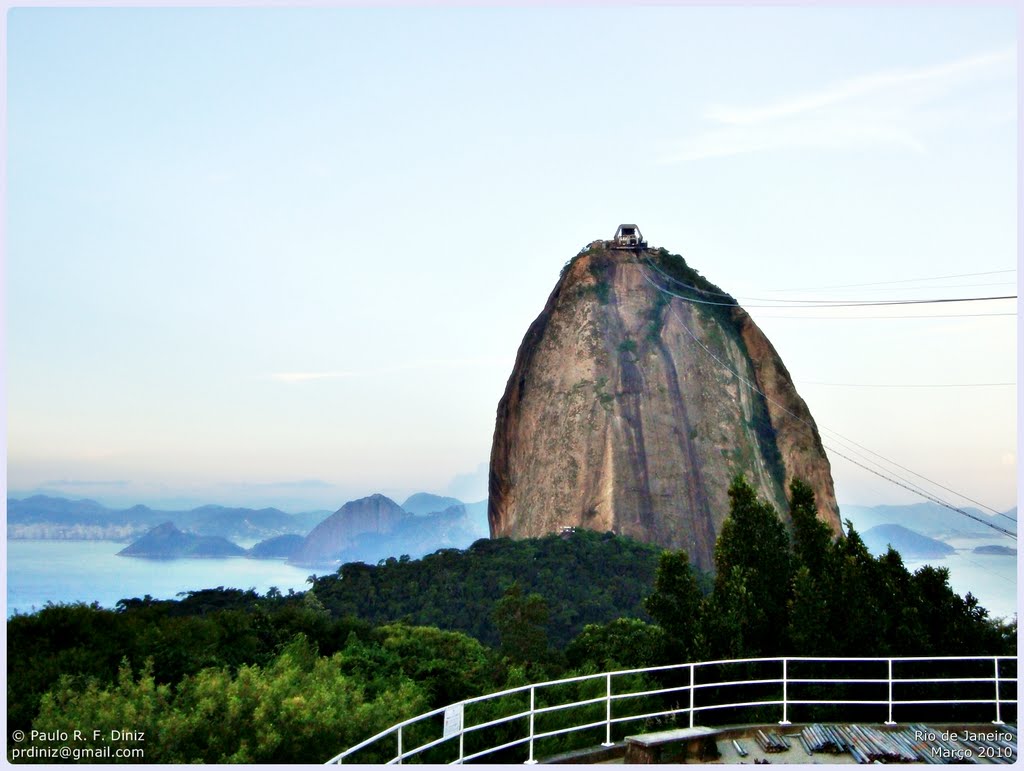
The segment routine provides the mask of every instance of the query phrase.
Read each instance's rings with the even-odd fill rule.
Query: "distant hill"
[[[451,507],[463,505],[463,502],[455,498],[442,496],[424,492],[420,492],[410,496],[400,506],[407,512],[414,515],[425,515],[443,511]]]
[[[295,531],[297,533],[306,534],[322,521],[331,516],[332,512],[328,510],[317,510],[315,511],[298,513],[290,516],[294,517]]]
[[[303,536],[295,534],[287,534],[267,539],[256,544],[248,550],[248,556],[257,559],[290,559],[302,545],[305,540]]]
[[[862,539],[870,552],[877,556],[885,553],[890,545],[906,559],[935,558],[955,553],[955,549],[941,541],[920,534],[900,525],[892,524],[874,526],[862,534]]]
[[[218,535],[223,537],[244,539],[265,537],[270,533],[286,534],[295,532],[297,524],[294,515],[290,515],[274,508],[255,510],[244,508],[231,508],[214,505],[207,505],[179,515],[176,520],[179,525],[201,535]]]
[[[7,498],[8,537],[12,539],[86,539],[131,540],[137,538],[158,524],[169,521],[182,529],[204,535],[257,540],[288,533],[304,535],[331,513],[324,511],[290,514],[271,508],[257,510],[209,505],[186,511],[162,511],[139,505],[123,510],[110,509],[92,500],[74,500],[38,495],[23,499]]]
[[[166,522],[150,530],[141,538],[119,552],[118,556],[151,558],[156,559],[167,559],[207,557],[223,557],[244,556],[246,551],[224,538],[216,536],[205,536],[182,532],[172,522]]]
[[[147,522],[155,518],[156,514],[144,506],[138,506],[123,511],[111,510],[95,501],[88,499],[72,500],[42,495],[36,495],[23,499],[7,498],[7,516],[8,524],[33,524],[46,523],[70,525],[85,524],[94,525],[121,525],[137,522]]]
[[[306,537],[303,544],[290,560],[298,565],[332,565],[338,562],[339,554],[353,546],[359,536],[365,534],[388,535],[400,520],[410,516],[394,501],[382,494],[375,494],[345,504],[337,511],[314,528]]]
[[[388,534],[364,533],[355,538],[350,546],[336,554],[337,563],[360,562],[375,564],[383,559],[405,555],[415,559],[445,548],[463,549],[487,534],[480,536],[467,516],[466,506],[459,504],[441,512],[418,516],[408,516],[400,520]]]
[[[962,507],[964,511],[980,518],[980,522],[931,502],[923,502],[918,504],[865,506],[846,504],[840,505],[840,515],[843,519],[850,518],[857,530],[862,533],[875,526],[885,524],[898,524],[916,532],[934,538],[965,537],[991,537],[998,532],[984,523],[988,522],[999,527],[1015,532],[1015,523],[1002,516],[996,516],[971,507]],[[1007,515],[1015,518],[1015,508]]]
[[[477,538],[486,538],[490,537],[490,530],[487,511],[489,502],[485,499],[477,502],[465,504],[466,513],[468,525]]]
[[[1016,548],[1005,546],[992,544],[975,547],[972,551],[976,554],[1011,556],[1016,556],[1017,552]]]
[[[405,502],[420,512],[454,499],[456,503],[442,510],[425,513],[412,513],[381,494],[349,502],[309,533],[303,545],[289,560],[295,565],[335,568],[345,562],[363,562],[374,564],[383,559],[405,555],[416,558],[444,548],[466,548],[479,539],[489,537],[486,500],[465,505],[455,499],[419,492]]]

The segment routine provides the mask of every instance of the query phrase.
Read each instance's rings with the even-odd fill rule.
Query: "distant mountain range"
[[[196,534],[251,541],[286,534],[304,535],[329,515],[329,511],[314,511],[291,515],[274,508],[254,509],[207,505],[187,511],[162,511],[139,505],[124,510],[110,509],[92,500],[74,500],[38,495],[23,499],[7,498],[7,526],[9,539],[112,540],[133,540],[159,524],[170,521],[178,527]]]
[[[372,564],[382,559],[407,555],[416,558],[443,548],[464,548],[489,535],[485,500],[467,505],[457,499],[419,492],[400,505],[380,494],[347,503],[333,514],[324,511],[290,514],[271,508],[257,510],[209,505],[182,512],[159,511],[140,505],[122,510],[109,509],[94,501],[38,496],[7,500],[8,537],[12,539],[94,540],[99,539],[132,541],[119,555],[160,559],[242,556],[265,559],[287,559],[295,564],[316,567],[334,567],[344,562],[364,561]],[[232,541],[258,540],[248,551]]]
[[[139,505],[126,509],[110,509],[90,499],[74,500],[39,495],[21,499],[7,498],[7,526],[10,539],[103,539],[136,542],[123,552],[126,556],[176,557],[233,555],[288,560],[297,565],[334,568],[343,563],[361,561],[374,564],[379,560],[406,554],[414,559],[442,548],[464,548],[481,538],[488,538],[487,502],[463,503],[457,499],[423,492],[412,495],[400,505],[380,494],[349,502],[334,512],[318,511],[289,514],[274,508],[254,509],[208,505],[182,512],[162,511]],[[906,558],[939,557],[947,553],[949,538],[999,538],[998,532],[982,523],[986,522],[1014,531],[1015,508],[998,517],[975,509],[964,509],[982,521],[976,521],[931,502],[907,505],[841,506],[842,516],[851,520],[873,553],[882,553],[891,544]],[[258,542],[248,551],[231,541]],[[219,548],[201,538],[225,539]],[[998,553],[1014,553],[1008,543]],[[169,524],[181,537],[166,529]]]
[[[871,528],[862,534],[863,541],[871,553],[876,556],[883,554],[887,551],[890,545],[905,559],[920,559],[944,557],[956,552],[955,548],[939,540],[928,537],[897,524],[883,524]]]
[[[850,519],[860,534],[878,525],[897,524],[915,532],[933,538],[944,539],[962,537],[1000,537],[999,533],[993,526],[1016,533],[1016,507],[998,516],[972,507],[961,507],[963,511],[974,516],[976,520],[931,502],[923,502],[918,504],[864,506],[845,504],[840,506],[841,518]]]

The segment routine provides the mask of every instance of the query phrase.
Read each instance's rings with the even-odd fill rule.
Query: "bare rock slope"
[[[542,311],[526,333],[498,410],[490,464],[488,517],[492,536],[533,537],[571,526],[618,533],[671,548],[684,548],[701,568],[711,568],[715,538],[729,509],[727,490],[734,475],[741,474],[785,516],[788,483],[797,476],[814,488],[821,518],[839,535],[841,531],[829,463],[813,420],[774,347],[736,302],[667,250],[613,250],[608,242],[596,241],[568,263]]]

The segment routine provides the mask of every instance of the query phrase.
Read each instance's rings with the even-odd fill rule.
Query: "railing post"
[[[689,693],[690,699],[689,718],[690,728],[694,728],[694,708],[695,704],[694,700],[695,690],[695,665],[691,663],[689,664],[690,676],[690,684]]]
[[[611,682],[611,673],[606,674],[606,739],[602,746],[607,747],[613,746],[613,743],[611,739],[611,693],[612,689]]]
[[[397,730],[397,763],[402,765],[403,761],[402,755],[403,753],[402,728],[400,725]]]
[[[896,725],[896,723],[893,719],[893,659],[887,659],[888,671],[888,720],[883,724],[890,726]]]
[[[783,714],[782,719],[778,724],[782,726],[792,725],[787,716],[788,685],[787,658],[782,658],[782,674],[783,696]]]
[[[460,726],[459,741],[459,753],[458,764],[463,764],[463,760],[465,755],[464,746],[464,738],[465,734],[464,727],[464,717],[463,722]]]
[[[538,762],[534,757],[534,721],[535,699],[535,687],[531,685],[530,692],[529,732],[529,756],[524,764],[535,764]]]
[[[995,672],[994,685],[995,683],[995,695],[996,719],[992,722],[996,725],[1004,725],[1004,721],[1001,720],[1000,701],[999,665],[999,661],[998,657],[993,657]]]

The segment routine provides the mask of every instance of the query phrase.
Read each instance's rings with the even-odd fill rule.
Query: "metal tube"
[[[537,762],[534,756],[534,742],[535,694],[535,687],[531,686],[530,691],[529,729],[529,756],[525,764],[536,764]]]
[[[612,693],[611,678],[611,673],[608,673],[606,680],[606,739],[602,746],[609,747],[613,746],[611,738],[611,727],[612,723],[611,708],[611,697]]]
[[[995,672],[995,677],[994,681],[995,687],[996,720],[992,724],[999,725],[1004,725],[1004,723],[1001,719],[1000,704],[999,666],[998,657],[993,657]]]
[[[896,725],[893,719],[893,679],[892,675],[893,667],[893,661],[890,657],[888,660],[888,699],[889,705],[888,720],[884,723],[891,726]]]
[[[695,683],[695,668],[693,663],[689,664],[690,674],[690,699],[689,718],[690,728],[694,728],[694,705]]]
[[[403,752],[402,739],[402,728],[400,725],[397,731],[397,749],[398,753],[397,758],[397,763],[401,765],[403,761],[402,756]]]
[[[779,725],[784,726],[791,725],[791,724],[787,717],[787,697],[788,693],[787,682],[787,659],[782,657],[782,677],[783,693],[782,697],[783,715]]]

